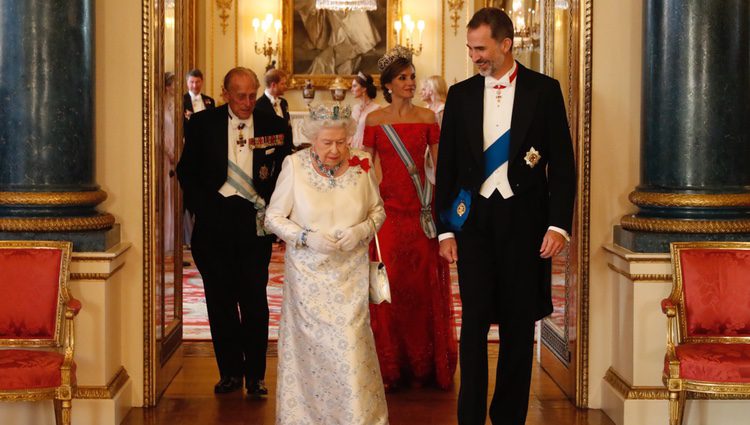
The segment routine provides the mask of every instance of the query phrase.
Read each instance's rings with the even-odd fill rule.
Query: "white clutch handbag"
[[[374,235],[377,255],[377,261],[370,261],[369,266],[369,297],[370,303],[377,304],[384,302],[391,303],[391,295],[388,277],[384,263],[383,263],[376,231],[375,229],[375,237]]]

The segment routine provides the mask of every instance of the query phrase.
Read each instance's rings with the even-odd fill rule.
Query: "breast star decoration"
[[[526,163],[530,168],[534,168],[540,160],[541,158],[541,154],[533,147],[530,148],[530,149],[525,155],[524,159]]]

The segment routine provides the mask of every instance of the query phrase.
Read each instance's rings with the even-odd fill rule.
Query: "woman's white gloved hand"
[[[337,236],[339,237],[337,244],[338,249],[342,251],[350,251],[359,245],[360,242],[369,238],[371,230],[370,231],[369,222],[364,222],[338,232]]]
[[[322,234],[317,232],[310,232],[306,238],[306,245],[312,249],[318,252],[325,254],[330,254],[338,250],[337,241],[332,237],[326,234]]]

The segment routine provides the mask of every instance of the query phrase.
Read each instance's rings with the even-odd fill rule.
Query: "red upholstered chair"
[[[750,396],[750,243],[732,242],[697,242],[693,243],[672,243],[673,286],[670,296],[662,301],[661,307],[667,318],[667,351],[664,365],[663,380],[669,391],[669,405],[670,425],[680,425],[682,421],[687,392],[705,393],[742,396]]]
[[[68,288],[68,270],[71,254],[71,242],[23,241],[0,241],[0,400],[15,401],[33,401],[45,399],[54,399],[56,421],[58,425],[71,423],[71,401],[76,382],[73,358],[74,346],[74,334],[73,319],[81,307],[81,303],[70,296]]]

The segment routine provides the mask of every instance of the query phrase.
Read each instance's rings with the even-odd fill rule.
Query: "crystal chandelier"
[[[336,11],[369,11],[376,10],[377,6],[377,0],[316,0],[316,9],[324,9]]]

